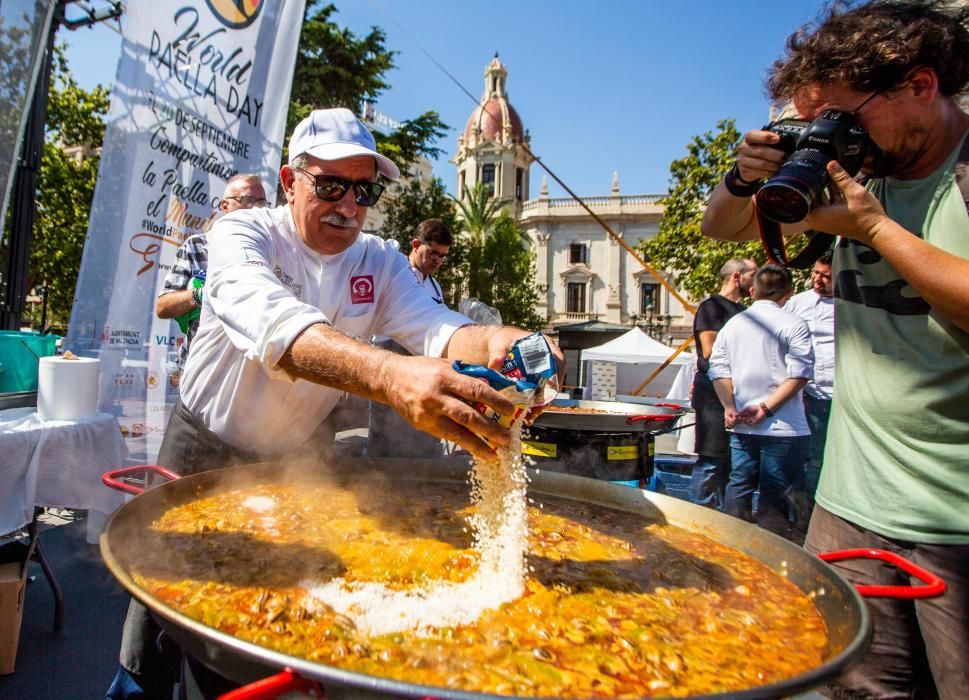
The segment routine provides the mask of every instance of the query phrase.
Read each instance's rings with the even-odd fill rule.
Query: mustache
[[[320,219],[321,223],[329,224],[342,227],[356,226],[357,222],[355,218],[351,217],[345,217],[335,212],[331,212]]]

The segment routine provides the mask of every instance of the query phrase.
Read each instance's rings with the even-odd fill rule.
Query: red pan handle
[[[231,691],[220,696],[218,700],[275,700],[285,693],[293,691],[302,692],[314,697],[324,697],[323,688],[319,683],[302,678],[294,671],[287,667],[282,672]]]
[[[670,421],[676,418],[676,416],[669,414],[646,414],[642,415],[628,416],[625,423],[629,426],[635,422],[642,421],[652,422],[653,421]]]
[[[833,562],[857,558],[875,559],[887,562],[927,584],[922,586],[859,585],[855,587],[863,597],[882,597],[900,599],[920,599],[941,596],[946,590],[946,584],[941,578],[894,553],[877,549],[851,549],[818,553],[819,558],[827,562]]]
[[[102,476],[102,482],[106,485],[116,490],[135,495],[143,493],[144,489],[125,482],[121,479],[130,475],[147,471],[156,473],[171,480],[176,480],[180,478],[178,474],[162,467],[155,465],[140,465],[109,471]]]
[[[657,403],[652,405],[661,407],[665,407],[680,410],[684,410],[684,406],[682,404],[666,403]]]

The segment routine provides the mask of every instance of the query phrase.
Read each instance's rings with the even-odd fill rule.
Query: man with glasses
[[[512,327],[482,328],[422,292],[406,258],[392,242],[361,232],[369,207],[376,204],[384,189],[378,178],[399,178],[398,166],[376,151],[374,137],[348,109],[316,110],[296,126],[289,142],[289,162],[279,170],[287,205],[271,209],[255,209],[219,220],[213,228],[209,245],[209,267],[200,326],[184,372],[180,400],[176,405],[159,454],[161,464],[218,467],[229,461],[275,458],[301,451],[316,455],[327,441],[325,420],[345,391],[389,405],[418,429],[455,442],[480,458],[495,455],[482,435],[498,446],[509,445],[510,435],[468,404],[481,402],[503,415],[514,412],[510,401],[481,382],[455,373],[448,359],[499,367],[512,343],[529,333]],[[373,335],[389,336],[414,356],[395,355],[368,344]],[[199,437],[214,438],[213,449],[202,450]]]
[[[179,348],[177,361],[179,368],[183,367],[192,340],[198,328],[199,313],[204,286],[192,282],[198,278],[204,279],[207,265],[206,233],[188,237],[177,250],[172,268],[166,278],[155,305],[156,315],[161,319],[179,319],[179,324],[186,336],[185,341]],[[251,174],[239,174],[232,177],[227,183],[219,208],[225,214],[242,209],[259,208],[269,206],[263,186],[258,176]]]
[[[345,391],[391,406],[416,428],[461,445],[478,458],[495,458],[494,446],[509,446],[511,434],[471,406],[480,403],[507,417],[515,412],[512,402],[483,382],[453,371],[453,359],[499,368],[512,344],[529,332],[509,327],[480,327],[425,294],[396,244],[361,232],[369,207],[375,205],[384,189],[378,177],[399,178],[398,166],[376,151],[374,137],[349,110],[340,108],[314,111],[296,126],[289,142],[289,161],[279,172],[287,204],[271,209],[253,209],[220,219],[211,230],[203,312],[193,349],[186,362],[180,397],[171,415],[156,462],[184,474],[250,462],[324,457],[333,432],[325,421]],[[123,630],[121,668],[108,697],[130,697],[133,687],[145,691],[140,697],[171,698],[171,684],[157,650],[158,628],[145,608],[133,600]],[[391,337],[415,356],[403,356],[371,346],[367,341],[377,334]],[[194,660],[186,659],[187,667],[198,685],[218,686]],[[550,345],[564,373],[564,359],[557,345]]]
[[[419,282],[432,298],[439,303],[444,303],[443,292],[440,285],[433,276],[440,268],[446,259],[452,243],[452,234],[445,224],[439,219],[430,219],[422,222],[415,230],[411,244],[412,248],[408,257],[413,271]]]
[[[969,684],[969,418],[969,185],[968,117],[953,98],[969,89],[969,9],[962,3],[874,0],[855,7],[834,4],[817,27],[806,27],[789,38],[786,56],[773,65],[768,87],[775,100],[791,100],[802,119],[813,120],[825,110],[853,111],[884,155],[862,169],[873,177],[865,186],[851,179],[836,161],[826,167],[834,185],[833,199],[806,216],[801,228],[840,233],[833,258],[836,337],[835,384],[822,471],[805,547],[812,551],[857,548],[891,549],[939,575],[949,587],[943,596],[914,602],[872,597],[866,601],[873,620],[874,640],[864,661],[839,678],[831,691],[835,697],[964,697]],[[754,239],[758,234],[752,198],[760,181],[771,176],[785,159],[774,134],[756,129],[744,135],[733,172],[712,193],[701,229],[710,237],[734,241]],[[834,565],[849,582],[877,584],[911,583],[908,576],[879,563],[852,561]]]

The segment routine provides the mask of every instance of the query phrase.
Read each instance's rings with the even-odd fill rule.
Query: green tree
[[[364,36],[357,36],[345,28],[339,27],[332,19],[337,10],[332,4],[323,5],[319,0],[310,0],[306,6],[294,71],[286,134],[291,133],[294,126],[316,108],[345,107],[357,114],[361,113],[364,101],[373,101],[389,87],[384,76],[394,67],[394,52],[385,47],[386,34],[377,26]],[[442,151],[433,144],[447,135],[447,127],[435,111],[427,111],[415,118],[404,120],[399,129],[390,134],[375,134],[379,151],[393,160],[402,170],[406,170],[421,157],[436,158]]]
[[[687,146],[687,155],[671,164],[668,196],[663,199],[665,210],[657,236],[637,244],[637,250],[655,267],[671,274],[675,285],[697,301],[720,288],[719,269],[728,259],[736,257],[751,258],[761,264],[767,258],[758,242],[731,243],[711,240],[701,233],[700,225],[709,195],[733,164],[741,135],[735,126],[733,118],[717,122],[717,133],[709,132],[694,138]]]
[[[523,247],[524,234],[509,214],[503,212],[494,219],[486,235],[473,236],[468,240],[467,259],[464,277],[468,296],[479,300],[497,309],[501,314],[503,323],[533,330],[539,330],[545,321],[534,311],[538,300],[538,291],[534,283],[535,253]]]
[[[472,239],[479,239],[487,237],[500,213],[501,209],[501,204],[497,198],[492,197],[491,191],[485,188],[480,183],[470,188],[465,188],[465,196],[463,200],[454,199],[462,215],[462,225],[465,231],[471,234]]]
[[[68,145],[86,145],[93,149],[102,146],[105,125],[104,120],[109,104],[108,89],[99,85],[90,92],[78,87],[67,66],[61,47],[55,52],[51,86],[48,99],[48,113],[45,146],[38,177],[37,212],[34,225],[29,265],[29,278],[32,284],[46,289],[48,308],[48,325],[62,331],[66,329],[70,315],[98,170],[99,156],[95,154],[81,160],[70,157],[63,148]],[[39,317],[27,319],[35,325],[39,324]]]

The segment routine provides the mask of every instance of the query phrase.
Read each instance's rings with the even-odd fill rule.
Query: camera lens
[[[765,184],[757,194],[756,199],[757,206],[764,215],[779,223],[795,223],[802,220],[811,210],[811,201],[799,182],[790,183],[785,181],[779,181],[779,178],[773,178]]]
[[[763,215],[779,223],[785,224],[796,223],[804,219],[818,202],[828,181],[826,165],[832,157],[812,149],[804,149],[794,152],[776,174],[763,185],[756,195],[756,205]]]

